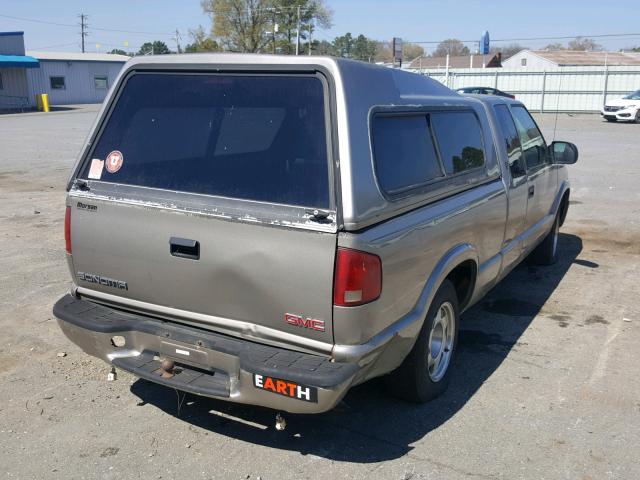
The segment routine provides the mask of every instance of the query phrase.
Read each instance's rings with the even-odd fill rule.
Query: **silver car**
[[[528,255],[545,264],[557,257],[557,237],[570,201],[566,165],[577,161],[576,146],[560,141],[548,146],[523,104],[504,97],[465,98],[430,79],[411,73],[336,58],[215,54],[136,57],[126,64],[111,90],[72,171],[67,189],[65,228],[67,259],[73,282],[72,291],[57,302],[53,310],[64,333],[83,350],[141,378],[192,393],[291,412],[316,413],[332,409],[352,386],[385,374],[393,394],[422,403],[442,393],[451,377],[460,316]]]

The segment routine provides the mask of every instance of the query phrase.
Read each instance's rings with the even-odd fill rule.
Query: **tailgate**
[[[118,296],[110,300],[172,318],[178,317],[240,335],[289,344],[314,345],[305,338],[323,342],[322,350],[333,344],[332,317],[332,292],[337,230],[335,200],[333,195],[327,80],[318,72],[266,73],[148,72],[128,73],[116,87],[70,189],[72,264],[78,285],[85,291]]]
[[[208,318],[190,316],[220,329],[257,336],[252,326],[262,326],[332,344],[332,293],[336,234],[230,220],[132,204],[85,198],[72,198],[72,224],[73,265],[79,286],[128,299],[204,315]],[[292,321],[286,314],[319,321],[313,324]],[[193,248],[178,239],[197,242],[197,259]],[[89,210],[77,207],[78,202],[98,208]],[[126,290],[122,284],[103,280],[126,282]]]

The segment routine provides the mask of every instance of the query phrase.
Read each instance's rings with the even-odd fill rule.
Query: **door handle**
[[[535,188],[534,185],[530,185],[528,189],[528,195],[529,197],[533,197],[535,192]]]
[[[194,240],[175,237],[170,237],[170,254],[175,257],[191,259],[195,260],[199,260],[200,256],[200,246],[199,242]]]

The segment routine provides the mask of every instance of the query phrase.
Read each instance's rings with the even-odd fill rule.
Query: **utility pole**
[[[176,44],[176,53],[180,54],[181,53],[180,41],[181,37],[179,32],[177,28],[175,31],[174,40]]]
[[[87,28],[88,26],[86,22],[88,16],[82,13],[79,15],[81,22],[80,24],[81,28],[81,47],[82,53],[85,53],[85,39],[88,35]]]
[[[297,25],[296,46],[296,56],[299,55],[300,41],[300,23],[301,7],[302,6],[298,5],[297,10]]]
[[[272,53],[275,54],[276,52],[276,31],[277,27],[276,20],[276,13],[275,9],[272,9]]]

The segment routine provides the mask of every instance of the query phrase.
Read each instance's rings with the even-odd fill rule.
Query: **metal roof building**
[[[0,110],[24,109],[35,106],[37,94],[48,93],[50,105],[58,105],[82,103],[99,103],[103,101],[110,86],[129,57],[120,55],[92,53],[62,52],[25,52],[23,32],[0,32]]]
[[[582,66],[640,66],[640,53],[632,52],[579,51],[565,50],[556,50],[552,51],[542,50],[523,50],[502,62],[503,67],[507,68],[524,67],[542,68],[549,67]]]
[[[37,93],[49,93],[49,102],[53,105],[88,103],[101,103],[104,99],[109,88],[124,64],[130,58],[122,55],[91,53],[65,52],[41,52],[29,51],[28,54],[38,60],[41,68],[29,70],[27,74],[29,86],[29,98],[34,100]]]

